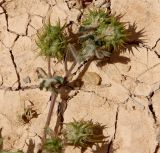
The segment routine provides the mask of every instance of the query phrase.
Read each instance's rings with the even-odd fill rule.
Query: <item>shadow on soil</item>
[[[32,139],[29,139],[29,144],[27,144],[28,148],[27,147],[27,152],[25,153],[34,153],[35,144]]]
[[[2,128],[0,128],[0,151],[2,151],[3,147],[3,141],[2,132]]]
[[[110,64],[119,63],[128,64],[126,63],[130,62],[130,58],[126,57],[120,54],[123,53],[127,52],[134,55],[134,51],[132,50],[136,49],[138,50],[140,44],[146,43],[145,42],[144,36],[145,37],[144,33],[145,33],[144,29],[142,29],[138,31],[137,30],[137,26],[135,22],[132,24],[129,23],[128,28],[127,27],[126,31],[128,35],[128,37],[126,43],[124,47],[121,47],[113,53],[111,57],[107,59],[102,59],[101,61],[97,62],[97,66],[102,67],[109,63]]]

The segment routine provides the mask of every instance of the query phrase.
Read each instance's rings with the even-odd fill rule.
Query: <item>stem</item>
[[[83,8],[82,1],[83,0],[77,0],[79,7],[79,9],[82,9]]]
[[[75,61],[78,62],[77,56],[76,52],[77,52],[74,46],[70,44],[68,44],[68,46],[72,54]]]
[[[64,60],[64,66],[65,72],[67,75],[68,69],[67,62],[68,61]]]
[[[67,72],[65,76],[66,80],[67,80],[69,76],[70,76],[72,71],[74,68],[76,64],[76,61],[74,61],[71,66],[69,70]]]
[[[44,143],[46,139],[46,132],[48,127],[49,127],[52,115],[53,111],[57,96],[57,94],[53,93],[51,95],[51,102],[48,114],[44,129],[44,135],[42,140],[43,140]]]
[[[71,74],[71,73],[75,66],[78,60],[77,57],[76,52],[76,48],[75,50],[74,46],[69,43],[68,46],[73,56],[74,60],[69,70],[67,68],[67,60],[65,60],[64,64],[65,62],[65,67],[66,73],[65,77],[66,81],[68,78]]]
[[[48,57],[48,76],[51,77],[52,77],[51,70],[51,59],[52,58]]]
[[[67,75],[68,70],[67,59],[68,57],[67,56],[68,50],[64,58],[64,66],[65,72]]]
[[[67,100],[62,100],[60,104],[59,102],[59,108],[57,112],[57,119],[56,124],[54,130],[54,134],[56,135],[60,134],[63,126],[64,116],[63,118],[64,114],[64,113],[67,107]]]

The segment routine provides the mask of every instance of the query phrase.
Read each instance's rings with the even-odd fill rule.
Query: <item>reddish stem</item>
[[[48,57],[48,76],[51,77],[52,77],[51,70],[51,59],[52,58]]]
[[[51,101],[49,110],[47,118],[44,129],[44,135],[42,139],[44,143],[46,139],[46,132],[48,127],[49,127],[52,116],[53,111],[55,104],[57,96],[57,94],[53,93],[51,95]]]

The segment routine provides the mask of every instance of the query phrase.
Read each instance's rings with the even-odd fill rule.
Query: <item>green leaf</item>
[[[41,81],[39,86],[40,90],[47,89],[45,90],[53,92],[57,93],[58,86],[62,84],[63,84],[64,80],[61,76],[56,76],[52,78],[43,78],[42,81]]]
[[[54,78],[57,82],[58,83],[63,84],[64,83],[64,79],[60,76],[55,76]]]

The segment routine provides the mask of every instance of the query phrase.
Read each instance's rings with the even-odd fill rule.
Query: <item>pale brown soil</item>
[[[77,94],[69,100],[67,109],[64,115],[64,123],[71,122],[73,118],[78,119],[92,120],[107,126],[104,130],[104,135],[107,136],[108,143],[99,146],[95,146],[91,149],[86,150],[86,152],[103,153],[160,153],[159,145],[160,139],[160,69],[160,0],[111,0],[111,2],[103,0],[95,0],[91,3],[87,3],[85,7],[104,7],[110,10],[114,14],[122,16],[121,21],[126,23],[126,28],[130,28],[131,36],[130,42],[127,46],[125,51],[119,55],[113,56],[110,61],[105,63],[101,66],[98,66],[96,61],[91,64],[83,79],[84,84]],[[78,19],[84,11],[79,9],[78,3],[74,0],[20,0],[0,0],[0,128],[2,128],[1,134],[4,140],[3,149],[10,150],[22,150],[26,153],[37,153],[38,149],[49,107],[50,92],[41,91],[37,88],[38,82],[36,71],[37,66],[47,70],[47,64],[44,58],[37,56],[37,48],[35,42],[35,35],[37,32],[47,20],[49,16],[53,25],[59,17],[62,24],[65,23],[73,22],[72,29],[76,31],[78,23]],[[28,123],[24,123],[20,116],[24,113],[24,108],[32,104],[39,115]],[[64,153],[81,153],[80,149],[73,149],[73,147],[67,147]],[[63,74],[63,67],[60,63],[53,67],[57,73]],[[57,101],[50,127],[54,128],[56,117]],[[73,96],[76,91],[72,91],[71,94]],[[137,43],[140,39],[141,43]]]

